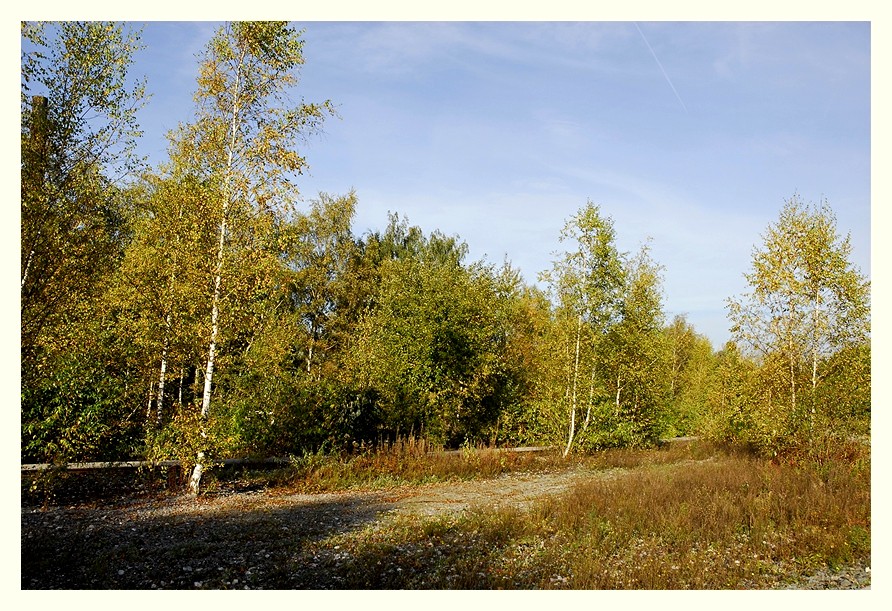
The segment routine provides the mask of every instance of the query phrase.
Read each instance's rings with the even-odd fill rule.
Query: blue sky
[[[864,22],[325,22],[303,21],[306,62],[294,97],[310,101],[333,100],[341,114],[305,146],[311,172],[297,181],[304,197],[355,190],[360,201],[353,229],[358,234],[385,227],[388,211],[397,212],[428,232],[437,229],[468,242],[471,259],[499,264],[507,257],[531,284],[552,262],[563,223],[590,199],[614,220],[620,248],[634,252],[649,238],[654,259],[663,266],[666,318],[682,314],[718,348],[728,337],[724,300],[747,290],[743,275],[767,225],[775,221],[785,199],[796,193],[807,202],[826,198],[837,213],[839,231],[852,234],[853,262],[869,277],[871,213],[870,23]],[[152,98],[139,119],[146,133],[139,147],[155,162],[164,160],[165,132],[191,117],[198,54],[216,27],[212,22],[147,22],[133,72],[146,75]]]
[[[743,275],[767,225],[775,221],[784,201],[796,193],[807,202],[826,198],[837,213],[839,231],[852,233],[853,262],[870,276],[870,24],[855,22],[303,22],[306,61],[295,95],[308,101],[333,100],[341,117],[327,122],[324,134],[305,145],[311,173],[298,181],[304,197],[356,190],[360,202],[354,227],[357,234],[385,226],[388,210],[406,216],[411,224],[460,236],[470,246],[470,257],[499,264],[507,257],[531,284],[552,262],[563,222],[590,199],[614,220],[621,249],[634,252],[649,238],[655,260],[664,266],[665,307],[669,317],[681,313],[718,347],[728,338],[724,300],[747,289]],[[145,129],[144,152],[163,159],[165,131],[190,118],[197,54],[213,31],[213,23],[152,23],[146,24],[142,38],[147,46],[132,68],[147,75],[153,98],[140,119]]]

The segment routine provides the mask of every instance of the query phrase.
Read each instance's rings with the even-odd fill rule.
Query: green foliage
[[[750,348],[758,369],[750,380],[747,438],[766,451],[777,452],[785,447],[806,444],[825,426],[834,427],[846,424],[840,412],[859,412],[862,416],[869,408],[868,340],[870,331],[869,284],[849,261],[851,249],[849,238],[841,238],[837,235],[835,216],[826,201],[817,207],[804,205],[795,196],[785,204],[777,224],[769,227],[764,238],[764,249],[754,251],[752,272],[745,275],[753,291],[727,303],[733,333],[740,343]]]
[[[309,165],[299,146],[334,113],[332,104],[290,100],[304,58],[301,33],[285,22],[235,22],[219,28],[200,57],[195,117],[169,134],[169,161],[135,180],[136,112],[144,101],[144,86],[127,75],[140,38],[116,23],[22,24],[22,255],[21,260],[22,458],[43,461],[132,458],[134,454],[194,461],[200,451],[214,458],[355,451],[411,436],[433,446],[552,445],[583,450],[652,445],[665,435],[701,434],[711,439],[743,441],[769,454],[810,444],[817,449],[870,431],[870,361],[869,285],[849,263],[849,238],[839,239],[830,206],[806,207],[793,197],[754,254],[750,293],[728,303],[735,340],[717,353],[681,316],[666,326],[662,307],[662,269],[645,246],[633,254],[618,251],[613,220],[590,201],[568,220],[559,237],[567,248],[541,277],[549,292],[528,285],[512,266],[467,261],[468,247],[456,236],[425,232],[392,214],[383,230],[356,237],[351,229],[358,204],[357,194],[328,195],[303,203],[294,181]]]
[[[22,456],[29,460],[112,459],[134,452],[134,415],[127,400],[132,390],[129,384],[126,347],[116,346],[108,328],[115,323],[104,298],[108,282],[131,235],[126,191],[120,182],[140,165],[134,154],[135,138],[140,134],[135,116],[145,97],[142,83],[132,83],[128,71],[132,56],[139,48],[139,34],[128,33],[123,26],[106,22],[23,23],[22,28],[21,132],[21,322]]]
[[[633,258],[617,250],[612,220],[601,216],[600,209],[589,202],[579,213],[568,221],[562,233],[562,240],[574,240],[575,248],[562,255],[542,278],[549,283],[555,307],[551,334],[551,363],[544,366],[543,384],[550,389],[550,401],[555,407],[548,412],[561,419],[560,411],[568,414],[569,424],[564,453],[568,453],[576,440],[584,448],[653,444],[658,440],[665,427],[668,355],[662,331],[661,267],[653,261],[646,246]]]
[[[140,419],[129,409],[127,379],[120,366],[125,357],[110,334],[102,330],[99,323],[86,327],[75,326],[73,336],[56,335],[55,350],[43,350],[36,361],[37,371],[30,372],[22,386],[22,460],[61,463],[74,460],[113,460],[130,456],[139,446]]]
[[[647,445],[658,441],[663,431],[663,414],[667,400],[667,353],[662,328],[663,322],[660,269],[651,259],[645,246],[635,258],[627,262],[626,284],[624,288],[620,320],[612,326],[601,348],[605,385],[614,399],[614,413],[624,424],[620,429],[622,435],[629,437],[632,445]]]
[[[665,435],[669,437],[691,435],[698,432],[709,412],[709,397],[713,381],[712,376],[716,360],[711,344],[707,338],[696,333],[695,329],[686,321],[684,316],[676,316],[671,324],[663,330],[665,346],[667,353],[666,361],[668,382],[665,419],[666,429]]]
[[[365,392],[373,390],[380,403],[383,432],[389,437],[398,436],[398,432],[422,434],[438,443],[457,444],[465,440],[486,438],[496,423],[505,396],[508,373],[499,352],[505,341],[499,295],[493,269],[478,265],[465,268],[461,262],[466,250],[465,245],[437,233],[425,238],[418,230],[392,220],[388,233],[369,239],[379,256],[378,289],[373,298],[373,304],[359,322],[345,357],[350,383]]]
[[[190,469],[194,463],[199,450],[204,450],[211,456],[219,455],[217,449],[219,445],[216,434],[207,435],[207,430],[213,431],[215,427],[208,427],[203,435],[199,423],[197,410],[178,410],[160,427],[150,430],[146,436],[146,446],[144,451],[147,460],[154,461],[169,460],[173,459],[180,460],[185,470]]]
[[[23,363],[28,367],[40,347],[53,341],[54,329],[71,304],[91,298],[99,281],[111,270],[127,237],[126,216],[117,181],[138,166],[133,151],[138,130],[135,114],[145,98],[141,83],[128,87],[127,71],[133,54],[139,47],[137,34],[127,34],[122,26],[106,22],[66,22],[54,24],[22,23],[21,138],[21,342]]]

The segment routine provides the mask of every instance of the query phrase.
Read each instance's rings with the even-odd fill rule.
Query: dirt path
[[[480,506],[525,505],[544,495],[556,494],[585,479],[602,476],[606,472],[571,470],[559,472],[512,474],[494,479],[403,487],[379,491],[352,491],[308,495],[276,490],[215,493],[196,499],[184,494],[132,498],[100,506],[23,507],[21,515],[22,588],[160,588],[229,587],[240,584],[284,583],[276,573],[278,565],[294,565],[295,550],[310,549],[319,541],[368,527],[377,528],[402,515],[430,516]],[[302,587],[291,575],[287,584]]]
[[[457,512],[474,507],[501,507],[510,505],[520,508],[527,507],[536,500],[546,496],[558,494],[571,488],[574,484],[595,478],[605,477],[614,471],[594,471],[578,469],[563,472],[532,474],[508,474],[495,479],[470,481],[424,486],[410,490],[405,497],[399,499],[395,504],[395,513],[410,513],[427,516],[449,512]]]
[[[578,467],[564,471],[508,474],[494,479],[403,487],[378,491],[350,491],[321,494],[297,494],[282,490],[213,493],[196,499],[186,494],[137,497],[99,506],[76,505],[45,508],[23,507],[21,514],[22,574],[22,589],[74,589],[311,588],[339,588],[346,564],[355,561],[335,544],[325,543],[361,530],[382,528],[400,517],[414,516],[427,517],[478,507],[528,506],[537,499],[561,493],[579,482],[616,476],[621,470],[594,470]],[[821,575],[799,587],[845,589],[869,583],[869,574],[856,567],[852,571]]]

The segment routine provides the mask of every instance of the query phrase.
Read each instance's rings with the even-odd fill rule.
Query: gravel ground
[[[854,566],[834,570],[824,569],[813,575],[805,577],[793,584],[784,589],[825,590],[855,590],[870,589],[871,579],[870,567]]]
[[[553,473],[515,473],[492,480],[459,482],[367,492],[345,492],[307,495],[278,490],[224,490],[197,498],[184,494],[133,491],[130,497],[115,501],[72,502],[51,507],[23,507],[21,514],[22,589],[316,589],[343,588],[356,561],[338,546],[322,543],[361,529],[383,527],[397,519],[413,515],[427,518],[480,506],[525,505],[544,495],[560,493],[579,480],[596,476],[582,469]],[[795,589],[862,589],[871,587],[869,567],[849,567],[836,571],[824,571],[785,587]],[[599,471],[596,477],[611,477],[614,471]]]

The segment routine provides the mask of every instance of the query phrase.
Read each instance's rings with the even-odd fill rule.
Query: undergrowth
[[[517,452],[506,450],[468,447],[457,451],[444,451],[419,439],[409,438],[375,449],[370,448],[351,454],[308,453],[298,458],[292,458],[289,465],[275,470],[244,470],[215,473],[218,482],[233,481],[260,483],[265,487],[287,488],[299,492],[314,493],[353,489],[383,489],[401,486],[474,479],[484,479],[519,471],[551,471],[568,468],[580,462],[581,458],[563,460],[557,452]],[[215,490],[212,483],[208,490]]]

